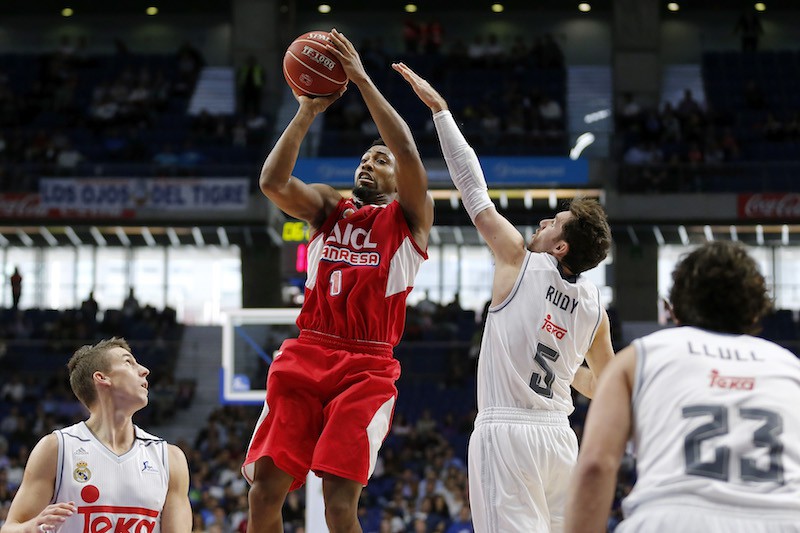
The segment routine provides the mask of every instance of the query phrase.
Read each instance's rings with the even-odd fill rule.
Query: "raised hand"
[[[359,54],[354,46],[342,33],[335,29],[332,29],[330,34],[335,46],[329,44],[325,47],[334,54],[341,63],[349,79],[357,85],[368,78]]]
[[[301,106],[311,111],[315,114],[323,112],[334,102],[340,98],[344,94],[347,89],[347,84],[346,84],[335,93],[328,96],[310,97],[293,92],[295,98]]]
[[[409,84],[420,99],[435,113],[448,108],[447,102],[425,79],[420,76],[404,63],[392,63],[392,68],[403,76],[403,77]]]

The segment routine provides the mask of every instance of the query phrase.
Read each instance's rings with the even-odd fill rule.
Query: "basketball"
[[[326,44],[333,42],[328,31],[311,31],[300,36],[291,43],[284,56],[283,63],[283,70],[286,81],[294,92],[311,97],[328,96],[338,91],[347,81],[347,77],[342,66],[336,57],[326,49]]]

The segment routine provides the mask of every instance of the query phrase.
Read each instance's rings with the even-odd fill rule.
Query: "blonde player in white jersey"
[[[84,533],[88,532],[131,533],[189,533],[192,525],[191,506],[188,498],[189,478],[186,458],[179,448],[143,431],[132,423],[132,415],[148,404],[147,378],[149,370],[137,362],[124,339],[112,338],[78,349],[68,363],[71,387],[76,396],[91,413],[87,420],[44,436],[34,448],[26,465],[22,483],[11,505],[2,533]]]
[[[628,439],[632,436],[637,460],[637,480],[629,496],[622,502],[625,518],[617,528],[617,532],[745,533],[800,532],[800,375],[800,361],[794,354],[771,342],[750,335],[771,306],[765,282],[754,261],[740,244],[716,241],[696,249],[676,266],[670,297],[673,316],[679,327],[662,330],[637,340],[620,352],[602,379],[588,415],[579,460],[571,486],[567,515],[569,532],[605,532],[620,460]]]
[[[605,214],[597,201],[578,199],[551,219],[542,220],[538,230],[526,247],[523,236],[496,210],[489,197],[479,161],[455,123],[444,99],[424,80],[402,63],[393,65],[431,111],[448,169],[471,219],[492,250],[495,262],[491,305],[488,312],[478,365],[478,414],[469,446],[469,487],[474,526],[476,533],[561,532],[569,476],[578,452],[577,439],[567,420],[573,409],[570,385],[589,398],[593,394],[595,379],[613,357],[607,314],[601,305],[598,288],[580,274],[603,261],[610,246],[610,232]],[[585,357],[589,368],[581,366]]]

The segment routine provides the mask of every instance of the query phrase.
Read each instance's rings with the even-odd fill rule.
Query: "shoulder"
[[[180,447],[172,444],[167,444],[168,457],[169,463],[169,471],[171,483],[176,482],[180,484],[184,483],[188,484],[189,478],[188,462],[184,453]]]
[[[54,476],[59,454],[59,447],[58,438],[54,432],[41,438],[39,442],[34,447],[25,468],[28,475],[33,475],[37,477],[50,475]]]
[[[525,257],[527,260],[529,267],[539,270],[552,271],[557,271],[558,265],[556,258],[549,254],[544,252],[532,252],[528,250],[525,250]]]
[[[176,464],[176,466],[187,465],[187,461],[186,456],[182,449],[176,445],[172,444],[167,444],[167,448],[170,461],[170,465]]]
[[[51,452],[56,453],[58,449],[58,439],[55,433],[51,433],[41,438],[33,450],[38,450],[42,453],[47,453]]]

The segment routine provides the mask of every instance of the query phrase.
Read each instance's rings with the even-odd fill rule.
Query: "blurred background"
[[[127,337],[137,357],[152,369],[151,405],[135,419],[147,429],[182,445],[190,460],[195,531],[245,531],[248,488],[237,471],[260,408],[219,392],[224,323],[240,309],[297,307],[302,304],[307,227],[277,211],[257,189],[261,162],[298,107],[280,72],[283,53],[293,39],[306,31],[338,28],[357,45],[368,73],[411,127],[428,171],[437,213],[428,254],[409,299],[406,334],[396,353],[403,366],[396,418],[360,510],[364,531],[470,532],[464,455],[475,412],[475,367],[493,260],[465,213],[447,175],[429,113],[389,64],[403,60],[439,88],[481,159],[496,207],[526,235],[575,195],[599,198],[609,213],[615,242],[610,258],[590,273],[612,318],[614,347],[669,324],[662,304],[676,260],[695,245],[715,239],[744,241],[767,277],[776,310],[764,321],[762,334],[798,353],[800,294],[800,7],[790,0],[669,2],[650,0],[462,2],[221,0],[7,1],[0,3],[0,491],[0,523],[19,483],[28,452],[40,437],[85,415],[66,385],[65,363],[76,347],[114,334]],[[295,175],[350,190],[359,156],[377,134],[357,90],[351,90],[316,121],[301,150]],[[248,369],[252,390],[262,388],[267,365],[260,356],[292,331],[267,327],[252,334],[261,351],[228,346]],[[300,490],[286,502],[286,531],[304,531],[304,493]],[[631,457],[620,474],[617,503],[608,530],[619,521],[618,502],[634,482]],[[579,438],[588,401],[577,395],[573,424]]]

